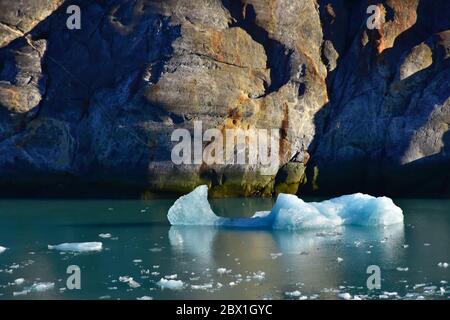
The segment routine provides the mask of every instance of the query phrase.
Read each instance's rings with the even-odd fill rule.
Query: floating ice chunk
[[[112,237],[113,236],[109,233],[100,233],[99,236],[100,238],[107,239]]]
[[[349,293],[340,293],[339,292],[338,297],[345,300],[349,300],[353,298],[352,297]]]
[[[26,295],[30,292],[27,290],[23,290],[19,292],[13,292],[13,296],[17,296]]]
[[[397,267],[396,270],[402,272],[406,272],[410,269],[407,267]]]
[[[39,282],[41,283],[36,283],[31,286],[28,290],[30,292],[42,292],[50,290],[54,288],[54,283],[50,282]]]
[[[7,248],[2,246],[0,246],[0,254],[7,250]]]
[[[339,263],[343,261],[344,259],[340,257],[337,257],[337,262]]]
[[[220,219],[212,210],[207,198],[208,189],[206,185],[203,185],[196,188],[195,190],[188,194],[180,197],[169,210],[167,218],[172,225],[213,225]]]
[[[285,292],[285,295],[289,297],[299,297],[301,296],[301,292],[297,290],[290,292]]]
[[[132,277],[127,276],[123,276],[119,277],[119,279],[120,282],[126,283],[132,288],[137,288],[141,286],[138,282],[135,281]]]
[[[172,280],[177,279],[178,275],[177,277],[177,274],[173,274],[171,275],[166,275],[164,278],[171,280],[170,279]]]
[[[163,289],[179,290],[183,288],[184,286],[184,285],[183,281],[179,280],[169,280],[162,278],[157,282],[157,286],[158,285]]]
[[[199,285],[191,285],[191,289],[196,290],[206,290],[211,289],[213,288],[213,284],[211,283],[205,283],[207,284]]]
[[[153,300],[153,298],[149,296],[141,296],[143,297],[138,297],[137,300]]]
[[[340,197],[321,202],[314,202],[308,203],[294,195],[280,194],[271,211],[257,212],[250,218],[237,218],[233,219],[218,217],[212,210],[207,198],[207,185],[198,187],[190,193],[179,198],[169,210],[168,219],[172,225],[203,225],[242,228],[265,228],[293,230],[314,228],[335,227],[341,225],[359,225],[364,226],[389,225],[402,222],[403,218],[402,210],[394,204],[390,198],[384,197],[375,198],[369,195],[359,193]]]
[[[270,253],[271,258],[274,260],[283,255],[282,253]]]
[[[84,252],[101,251],[102,249],[102,243],[100,242],[84,242],[82,243],[64,243],[57,245],[48,245],[48,249],[53,250],[61,251],[76,252]]]
[[[388,225],[398,223],[403,221],[403,217],[402,210],[394,204],[392,200],[386,197],[382,197],[376,198],[365,194],[357,193],[358,194],[347,195],[320,202],[315,202],[307,203],[293,195],[280,194],[272,210],[270,215],[275,215],[274,220],[274,229],[304,229],[322,227],[333,227],[341,225],[360,225],[364,226],[379,225]]]
[[[253,274],[252,278],[256,280],[260,281],[264,280],[266,275],[265,272],[261,271],[258,271],[254,273]]]
[[[15,279],[14,282],[16,285],[22,285],[25,281],[25,279],[23,278],[17,278],[19,279]]]
[[[440,268],[447,268],[449,267],[449,263],[445,262],[439,262],[438,265]]]
[[[415,290],[422,287],[424,287],[427,285],[424,283],[420,283],[422,284],[415,284],[413,288]]]
[[[229,269],[224,268],[222,267],[223,268],[218,268],[217,271],[218,274],[221,275],[229,273],[231,273],[231,270]]]

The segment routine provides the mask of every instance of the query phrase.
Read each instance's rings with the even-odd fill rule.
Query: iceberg
[[[277,199],[271,211],[256,212],[251,218],[226,218],[217,216],[212,210],[207,198],[207,186],[203,185],[196,188],[190,193],[179,198],[169,210],[167,216],[171,225],[182,226],[211,226],[237,228],[295,230],[336,227],[343,225],[374,226],[385,226],[403,222],[403,214],[402,209],[395,205],[391,198],[385,197],[375,197],[365,194],[359,193],[343,196],[320,202],[306,202],[294,195],[284,194],[279,194]]]
[[[5,252],[7,248],[2,246],[0,246],[0,254],[4,252],[4,250]]]
[[[64,243],[56,245],[48,245],[48,249],[51,250],[63,251],[74,252],[84,252],[101,251],[102,249],[102,243],[100,242],[84,242],[82,243]]]

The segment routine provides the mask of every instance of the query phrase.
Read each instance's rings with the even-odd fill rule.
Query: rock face
[[[0,0],[0,188],[23,195],[26,191],[64,190],[75,193],[119,191],[147,195],[153,192],[186,192],[201,184],[210,184],[212,196],[248,195],[271,195],[278,192],[305,193],[341,193],[359,191],[392,195],[446,195],[450,194],[449,166],[450,82],[450,2],[446,0],[427,1],[423,0],[354,1],[336,0],[198,0],[72,1],[53,0],[6,1]],[[279,134],[277,140],[278,172],[268,175],[261,174],[261,164],[209,164],[204,162],[178,165],[172,161],[171,153],[177,142],[170,139],[174,130],[184,128],[193,134],[196,121],[201,121],[203,129],[242,130],[275,129]],[[372,30],[367,27],[367,7],[375,3],[381,11],[381,28]],[[66,23],[72,13],[67,13],[68,5],[79,5],[81,16],[81,29],[68,30]]]

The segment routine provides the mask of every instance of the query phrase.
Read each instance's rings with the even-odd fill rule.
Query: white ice
[[[102,243],[100,242],[84,242],[82,243],[64,243],[56,245],[48,245],[48,249],[53,250],[61,251],[76,252],[84,252],[101,251],[102,249]]]
[[[2,246],[0,246],[0,254],[4,252],[4,250],[5,252],[7,248]]]
[[[126,283],[132,288],[137,288],[141,286],[138,282],[135,281],[132,277],[127,276],[123,276],[119,277],[119,279],[120,282]]]
[[[168,219],[172,225],[201,225],[246,228],[264,228],[293,230],[332,227],[343,225],[376,226],[384,226],[399,223],[403,221],[402,209],[395,205],[391,199],[386,197],[375,197],[360,193],[343,196],[320,202],[306,202],[294,195],[280,194],[275,204],[270,211],[257,212],[250,218],[237,218],[233,219],[220,217],[213,212],[207,198],[207,186],[203,185],[198,187],[190,193],[179,198],[169,210]]]
[[[183,281],[179,280],[168,280],[164,278],[162,278],[156,283],[163,289],[179,290],[181,289],[185,286],[184,285]]]

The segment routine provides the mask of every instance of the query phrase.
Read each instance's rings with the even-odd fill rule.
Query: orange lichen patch
[[[20,103],[20,98],[19,93],[15,91],[12,87],[8,88],[2,87],[4,88],[0,88],[0,95],[1,99],[7,102],[8,109],[10,109],[10,111],[20,111],[21,106]]]
[[[399,35],[413,26],[417,21],[417,8],[420,0],[388,0],[385,5],[394,11],[394,19],[390,21],[386,21],[384,24],[384,32],[383,30],[384,38],[384,44],[383,50],[387,48],[391,48],[393,46],[396,39]]]
[[[225,60],[223,53],[222,43],[223,39],[221,32],[213,30],[211,30],[210,33],[211,48],[212,50],[211,54],[213,55],[215,59],[221,62],[224,62]]]

